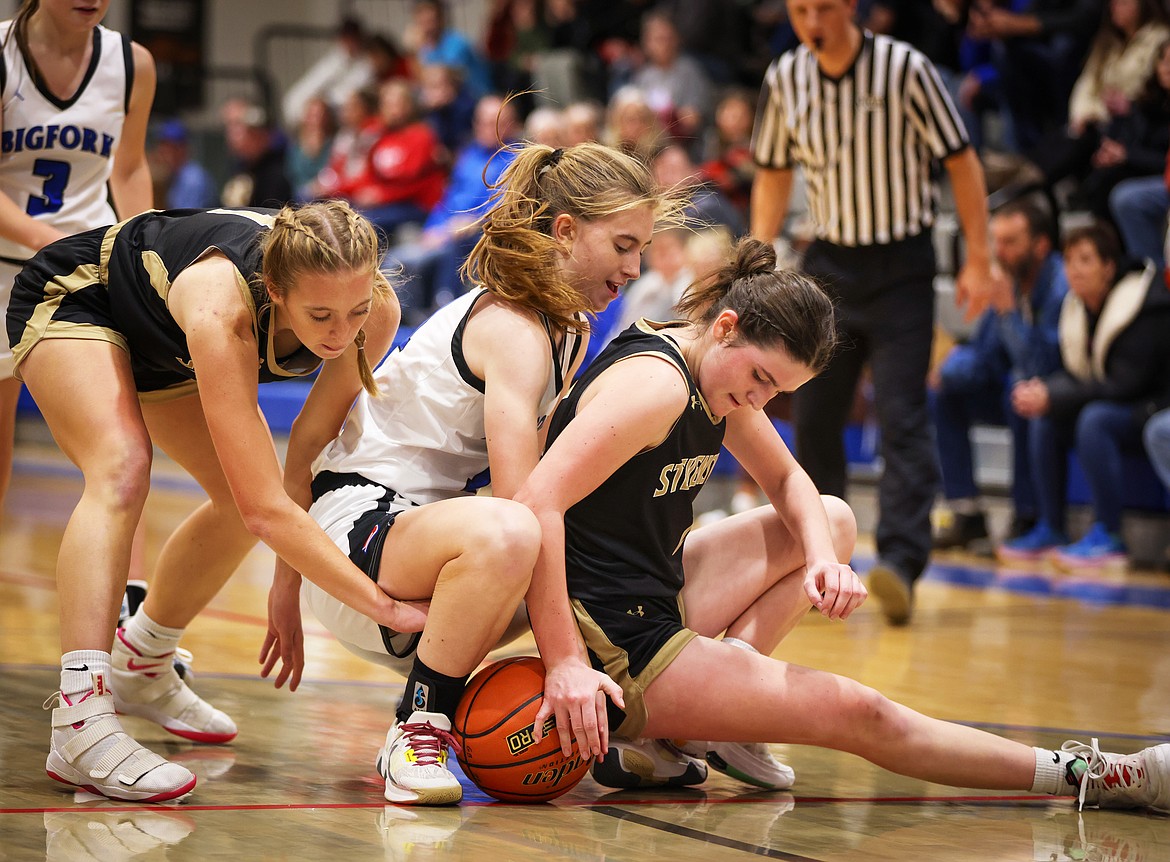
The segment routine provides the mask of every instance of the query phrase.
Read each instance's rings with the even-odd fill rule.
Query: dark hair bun
[[[776,252],[772,245],[753,238],[748,237],[739,241],[735,247],[733,268],[734,278],[740,278],[769,273],[775,271],[777,263]]]

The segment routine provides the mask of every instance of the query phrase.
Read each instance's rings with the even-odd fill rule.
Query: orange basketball
[[[582,757],[576,748],[570,758],[563,757],[553,717],[544,724],[544,736],[538,744],[533,742],[532,728],[542,697],[545,669],[538,657],[517,657],[496,662],[483,669],[470,680],[456,712],[453,733],[463,749],[457,758],[465,774],[485,793],[499,800],[513,802],[539,802],[554,799],[574,787],[588,771],[591,759]]]

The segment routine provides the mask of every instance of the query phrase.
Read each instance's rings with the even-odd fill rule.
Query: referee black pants
[[[929,233],[882,246],[844,247],[817,240],[808,250],[803,270],[820,281],[836,302],[843,342],[826,371],[796,391],[793,402],[797,458],[822,493],[845,496],[846,460],[842,434],[852,406],[857,380],[867,360],[871,367],[883,469],[878,483],[879,508],[876,541],[879,559],[916,580],[927,564],[931,545],[930,513],[938,485],[937,459],[926,398],[926,383],[933,339],[935,255]]]

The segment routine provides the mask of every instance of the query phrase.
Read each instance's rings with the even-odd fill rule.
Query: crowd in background
[[[446,3],[417,0],[402,38],[371,32],[356,18],[341,22],[330,50],[282,95],[279,113],[238,99],[221,106],[232,178],[220,185],[192,158],[187,129],[176,119],[157,124],[150,153],[160,206],[264,205],[336,197],[349,200],[385,232],[409,326],[465,290],[459,266],[475,241],[474,221],[511,156],[499,146],[527,139],[559,147],[597,140],[644,157],[662,184],[692,186],[691,228],[661,236],[646,257],[643,274],[594,327],[604,333],[641,316],[666,317],[686,286],[746,232],[754,166],[750,147],[756,101],[765,67],[778,54],[796,44],[782,0],[492,0],[484,33],[460,33],[449,26]],[[1165,223],[1170,203],[1170,16],[1161,0],[858,0],[858,22],[913,44],[930,59],[960,112],[985,168],[994,205],[1028,199],[993,225],[993,254],[1017,286],[1017,308],[1007,315],[990,312],[933,376],[940,438],[964,440],[974,422],[1005,422],[1014,432],[1013,519],[1000,551],[1025,558],[1066,546],[1063,453],[1071,447],[1109,452],[1091,464],[1095,543],[1084,556],[1094,562],[1124,557],[1117,485],[1122,457],[1141,457],[1143,429],[1154,466],[1170,479],[1170,355],[1135,331],[1159,325],[1170,302],[1163,275]],[[935,546],[972,548],[991,539],[972,477],[970,446],[953,443],[941,457],[949,516]],[[1075,248],[1095,271],[1065,274],[1061,252]],[[1126,281],[1130,307],[1106,313],[1112,287]],[[788,220],[787,238],[798,251],[803,237],[799,215]],[[1087,321],[1075,320],[1066,291]],[[1061,237],[1069,225],[1091,229]],[[1113,348],[1128,341],[1131,359]],[[1122,407],[1086,410],[1096,402]],[[1043,391],[1014,384],[1034,381]]]

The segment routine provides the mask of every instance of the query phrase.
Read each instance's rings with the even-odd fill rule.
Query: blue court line
[[[13,464],[13,472],[17,474],[53,478],[82,479],[81,470],[69,463],[47,463],[17,457]],[[171,476],[152,474],[151,486],[168,490],[202,495],[204,492],[197,482],[186,474]]]
[[[995,589],[1013,593],[1054,598],[1069,598],[1088,603],[1115,606],[1143,607],[1164,610],[1170,609],[1170,585],[1140,584],[1102,581],[1086,576],[1050,574],[1032,570],[1018,570],[1007,568],[988,568],[946,563],[932,563],[923,576],[928,580],[977,589]]]

